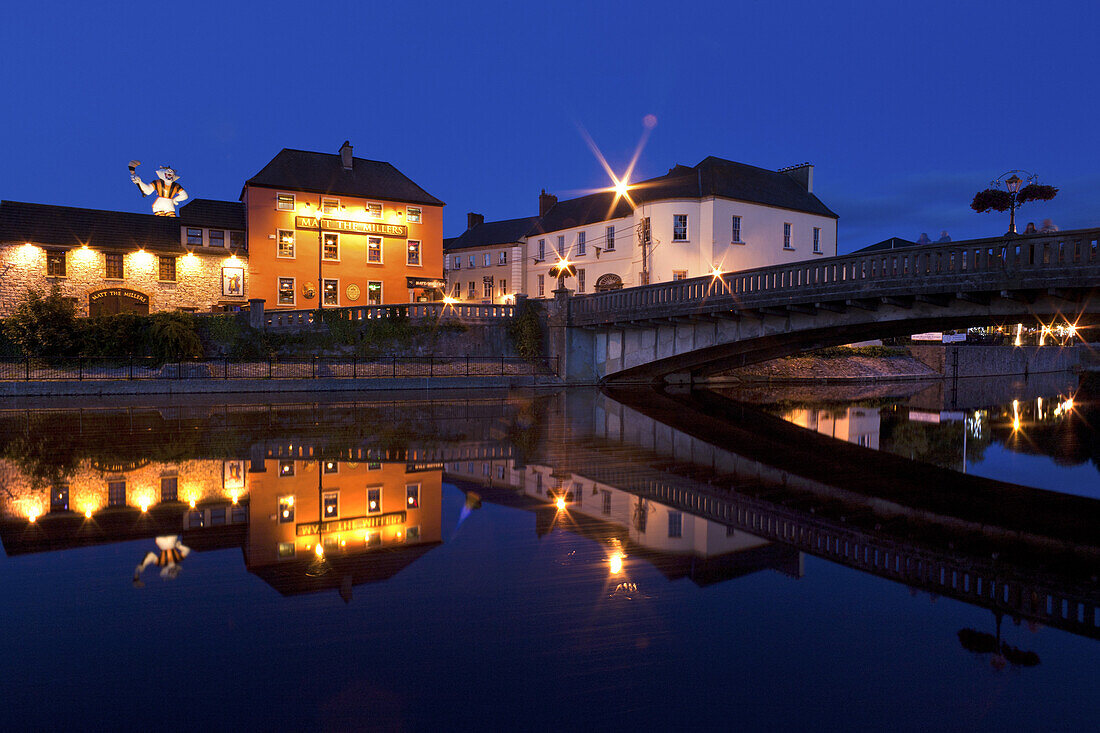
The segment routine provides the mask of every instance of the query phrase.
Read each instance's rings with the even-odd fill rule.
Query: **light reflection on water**
[[[595,392],[466,399],[176,406],[80,412],[0,411],[0,516],[3,652],[9,726],[223,727],[245,716],[255,728],[639,726],[778,728],[878,728],[884,721],[941,728],[1059,722],[1080,729],[1099,713],[1091,685],[1098,672],[1096,551],[1074,516],[1097,516],[1085,498],[1054,508],[1064,525],[999,513],[966,499],[972,484],[944,479],[960,498],[944,504],[905,494],[905,482],[927,474],[888,462],[897,485],[877,485],[862,475],[881,466],[801,439],[800,432],[710,397],[648,396],[626,403]],[[1071,418],[1050,415],[1064,398],[1028,396],[1020,430],[1005,432],[1005,402],[933,410],[913,398],[771,405],[766,408],[819,433],[894,455],[968,472],[1096,498],[1089,399],[1077,398]],[[885,501],[914,501],[922,521],[869,508]],[[958,527],[982,516],[1008,524],[977,535]],[[1070,542],[1074,549],[1051,551],[1044,538]],[[151,553],[137,589],[130,577]],[[1020,459],[1039,462],[1033,483]],[[187,555],[161,557],[181,544]]]

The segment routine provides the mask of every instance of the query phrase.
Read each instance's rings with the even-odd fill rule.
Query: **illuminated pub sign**
[[[317,534],[321,532],[339,532],[369,529],[402,524],[406,521],[406,511],[398,511],[379,515],[359,517],[321,522],[315,522],[298,524],[296,528],[297,537]]]
[[[445,280],[439,279],[428,278],[406,277],[407,288],[434,290],[443,290],[447,287]]]
[[[99,315],[112,315],[122,313],[135,313],[145,315],[149,314],[149,295],[132,289],[117,287],[112,287],[89,293],[89,315],[93,317]]]
[[[331,219],[327,217],[321,217],[321,230],[339,231],[362,234],[377,235],[394,238],[407,238],[407,227],[403,225],[398,225],[375,222],[368,222],[349,220]],[[295,216],[295,227],[299,229],[318,229],[317,218],[308,216]]]

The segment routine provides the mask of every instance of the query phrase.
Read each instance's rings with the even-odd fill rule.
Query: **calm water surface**
[[[1095,730],[1100,719],[1096,682],[1100,677],[1100,486],[1096,386],[1069,376],[1019,383],[908,386],[859,391],[750,389],[687,393],[434,394],[297,401],[26,403],[0,410],[0,560],[4,728],[247,729],[688,728],[787,730],[1030,728],[1040,730]]]

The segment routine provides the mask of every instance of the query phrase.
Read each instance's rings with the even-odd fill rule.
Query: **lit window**
[[[168,282],[172,282],[176,281],[176,256],[162,255],[159,258],[159,280]]]
[[[108,481],[108,507],[116,507],[125,506],[126,502],[126,480]]]
[[[471,281],[468,285],[468,292],[467,299],[472,300],[477,297],[476,292],[476,282]]]
[[[323,464],[323,474],[337,474],[339,470],[339,464],[334,461],[325,461]]]
[[[367,470],[369,471],[380,470],[382,466],[381,462],[375,461],[371,461],[367,463]]]
[[[421,242],[416,240],[408,240],[407,247],[407,265],[421,265]]]
[[[507,294],[507,281],[503,279],[499,281],[499,293],[502,297]]]
[[[339,306],[339,281],[336,279],[323,279],[323,299],[324,305]]]
[[[420,492],[420,484],[415,484],[406,486],[406,508],[411,509],[415,509],[419,508]]]
[[[462,255],[455,255],[453,258],[453,269],[457,271],[462,269]]]
[[[577,256],[582,256],[586,255],[586,232],[582,231],[578,233],[577,252]]]
[[[668,536],[671,538],[678,538],[682,536],[682,514],[678,511],[669,511],[668,516]]]
[[[109,279],[124,279],[124,274],[123,255],[118,253],[107,253],[105,256],[105,277]]]
[[[208,235],[209,237],[209,247],[215,247],[224,248],[225,244],[225,234],[224,230],[210,230]]]
[[[295,497],[292,495],[279,497],[277,501],[278,512],[277,513],[278,523],[293,523],[295,519]]]
[[[608,490],[601,490],[602,506],[602,515],[610,515],[612,511],[612,493]]]
[[[279,305],[295,305],[295,279],[292,277],[280,277],[278,280],[277,296]]]
[[[483,290],[482,294],[484,298],[492,298],[493,278],[491,277],[487,277],[483,279]]]
[[[368,202],[365,207],[368,217],[376,219],[381,219],[383,216],[383,207],[381,203],[376,203]]]
[[[284,258],[295,258],[295,232],[292,230],[278,230],[277,235],[278,245],[277,256]]]
[[[731,241],[737,243],[741,242],[741,216],[732,216],[732,224]]]
[[[277,546],[277,555],[280,559],[293,558],[296,550],[294,542],[280,542]]]
[[[381,305],[383,301],[382,298],[382,282],[378,281],[369,281],[367,284],[367,305]]]
[[[50,502],[50,512],[64,512],[69,510],[69,501],[70,495],[69,484],[54,485],[51,489]]]
[[[381,500],[381,487],[367,488],[367,508],[368,514],[380,513],[382,511]]]
[[[688,215],[684,214],[676,214],[673,218],[673,241],[688,241]]]
[[[292,194],[285,194],[281,193],[277,195],[277,210],[294,211],[296,207],[295,202],[295,196]]]
[[[612,252],[615,248],[615,230],[614,226],[608,226],[606,229],[606,236],[605,249]]]
[[[241,231],[230,231],[229,235],[230,237],[230,248],[237,250],[241,250],[246,249],[245,233]]]
[[[577,278],[578,292],[585,292],[585,269],[577,269]]]
[[[174,502],[178,500],[178,476],[166,476],[161,478],[160,485],[161,502]]]
[[[783,245],[784,249],[792,249],[791,240],[791,233],[792,225],[789,223],[784,223],[784,243]]]
[[[673,271],[672,278],[673,281],[685,280],[687,277],[687,271],[677,270]]]
[[[47,276],[56,277],[66,277],[66,253],[63,251],[47,251]]]
[[[322,495],[323,519],[333,519],[339,517],[339,503],[338,492],[326,492]]]
[[[295,475],[295,465],[293,460],[280,460],[278,464],[279,472],[279,477],[291,477]]]
[[[333,214],[338,212],[340,207],[340,203],[338,199],[334,199],[322,198],[322,210],[324,214]]]
[[[485,252],[483,258],[483,267],[491,267],[492,263],[491,253]]]
[[[545,295],[545,276],[542,274],[537,274],[537,292],[540,297]]]
[[[383,241],[381,237],[373,237],[368,237],[367,258],[367,262],[373,264],[382,264],[383,260]]]
[[[545,251],[545,247],[546,243],[545,239],[538,239],[538,254],[537,259],[541,261],[545,259],[546,256]]]
[[[201,228],[186,228],[186,241],[188,246],[203,246],[203,234]]]
[[[339,234],[327,232],[323,234],[323,258],[326,260],[339,261]]]
[[[408,528],[406,531],[405,541],[408,543],[420,542],[421,531],[420,526],[414,526]]]
[[[557,238],[557,257],[565,257],[565,239],[564,235],[559,235]]]
[[[187,522],[188,529],[195,529],[202,528],[206,525],[205,518],[205,510],[194,510],[189,512],[188,511]]]
[[[406,219],[407,223],[421,223],[422,219],[422,209],[419,207],[408,206],[407,208]]]
[[[461,297],[461,282],[454,282],[452,289],[452,297],[457,298]]]
[[[814,226],[813,231],[813,253],[822,253],[820,242],[820,228]]]
[[[501,250],[498,255],[498,265],[507,265],[507,250]]]

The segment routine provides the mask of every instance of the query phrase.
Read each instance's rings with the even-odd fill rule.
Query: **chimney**
[[[353,167],[352,146],[346,139],[340,149],[340,154],[343,168],[346,170],[352,170]]]
[[[557,197],[554,195],[546,193],[544,188],[539,195],[539,217],[544,216],[558,201]]]
[[[813,172],[814,166],[809,162],[781,169],[779,172],[787,174],[804,188],[809,193],[813,194]]]
[[[478,225],[484,223],[484,215],[477,213],[469,212],[467,215],[467,221],[468,223],[467,230],[471,230]]]

